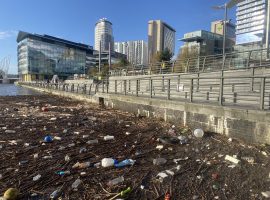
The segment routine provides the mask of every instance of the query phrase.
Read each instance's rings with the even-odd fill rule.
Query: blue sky
[[[46,34],[77,42],[94,45],[94,27],[97,19],[105,17],[113,23],[113,30],[115,41],[140,40],[142,39],[147,41],[147,25],[149,20],[156,19],[161,19],[176,29],[176,39],[182,38],[184,33],[202,29],[206,30],[210,30],[210,23],[214,20],[222,19],[224,14],[222,10],[218,11],[211,9],[211,6],[224,4],[227,0],[1,0],[0,9],[0,61],[5,57],[10,55],[11,61],[9,73],[17,73],[17,51],[16,36],[18,30],[22,30],[31,33]],[[229,18],[235,19],[235,8],[229,12]],[[178,53],[180,44],[177,40],[175,53]]]

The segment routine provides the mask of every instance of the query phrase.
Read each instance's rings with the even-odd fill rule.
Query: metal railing
[[[130,78],[119,80],[104,80],[98,83],[86,84],[56,84],[25,82],[19,84],[24,84],[44,88],[88,95],[93,95],[99,93],[106,93],[120,95],[129,95],[129,96],[170,100],[177,101],[212,104],[223,106],[233,106],[246,107],[254,109],[266,110],[270,110],[270,77],[264,76],[239,76],[235,77],[225,76],[223,71],[220,71],[219,76],[215,75],[200,76],[188,74],[184,75],[176,74],[178,75],[160,75],[149,77],[144,77]]]
[[[225,70],[232,70],[253,68],[260,67],[265,67],[270,66],[270,61],[267,57],[267,49],[257,49],[248,51],[227,53],[223,56],[222,54],[203,56],[193,57],[184,59],[180,59],[170,62],[159,62],[150,64],[146,67],[128,66],[123,69],[119,70],[111,70],[110,73],[111,76],[119,76],[142,75],[160,74],[183,73],[190,73],[209,72]]]

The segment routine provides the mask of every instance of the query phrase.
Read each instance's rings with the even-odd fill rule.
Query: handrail
[[[80,93],[87,95],[93,95],[97,93],[107,93],[121,95],[141,96],[151,98],[165,98],[169,100],[177,100],[193,102],[204,102],[215,103],[221,106],[234,105],[252,107],[262,110],[270,110],[270,75],[251,75],[229,76],[225,76],[224,72],[220,72],[219,76],[214,77],[210,75],[202,77],[198,76],[190,76],[190,74],[180,75],[157,75],[150,77],[135,77],[127,79],[104,79],[97,83],[87,84],[62,83],[56,84],[52,84],[41,82],[24,82],[19,84],[29,85],[67,92]],[[203,80],[210,80],[208,81],[201,81]],[[75,84],[76,90],[74,87]]]
[[[179,59],[172,61],[161,62],[151,63],[144,68],[140,67],[136,68],[136,66],[126,66],[123,70],[110,70],[112,76],[127,76],[137,74],[156,74],[179,73],[198,73],[216,71],[245,69],[262,67],[266,67],[270,66],[270,61],[267,55],[267,49],[259,49],[236,52],[232,52],[224,54],[220,54],[201,56],[185,58],[186,59]]]

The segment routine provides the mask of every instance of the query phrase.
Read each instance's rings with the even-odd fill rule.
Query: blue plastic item
[[[124,160],[118,163],[114,163],[116,164],[114,166],[118,168],[125,167],[126,166],[133,165],[135,162],[136,161],[131,159],[127,159],[125,160]]]
[[[48,137],[47,135],[44,139],[44,142],[49,143],[53,141],[53,138],[52,137],[48,135]]]

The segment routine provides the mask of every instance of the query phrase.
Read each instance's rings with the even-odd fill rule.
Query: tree
[[[173,56],[173,52],[172,54],[168,48],[165,49],[165,50],[160,53],[159,58],[161,62],[164,61],[170,61]]]
[[[116,63],[112,64],[112,69],[121,69],[126,68],[129,64],[128,60],[126,58],[122,58]]]
[[[177,59],[175,65],[175,70],[178,72],[185,72],[187,71],[187,67],[188,59],[197,57],[199,56],[199,52],[197,47],[195,46],[190,46],[192,47],[187,46],[183,46],[180,51],[177,57]]]
[[[170,61],[173,56],[173,52],[172,54],[168,48],[167,48],[163,51],[159,52],[159,51],[153,56],[152,63],[158,62],[169,61]]]
[[[168,62],[170,61],[173,56],[173,52],[172,54],[168,48],[167,48],[163,51],[159,52],[159,51],[155,54],[154,55],[152,58],[152,62],[150,63],[152,63],[151,70],[154,71],[160,70],[161,67],[163,69],[161,70],[167,71],[171,66]]]

